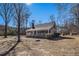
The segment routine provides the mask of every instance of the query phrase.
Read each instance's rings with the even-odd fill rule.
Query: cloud
[[[26,3],[26,5],[30,6],[31,5],[33,4],[31,3]]]

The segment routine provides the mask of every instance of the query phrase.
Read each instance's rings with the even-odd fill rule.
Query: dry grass
[[[27,38],[23,36],[21,38],[22,42],[21,42],[8,54],[6,55],[15,55],[28,56],[28,55],[33,56],[55,56],[53,55],[60,56],[77,56],[78,55],[79,57],[79,36],[64,36],[66,37],[59,40],[52,40],[54,39],[50,40],[46,39],[32,38]],[[3,41],[1,37],[0,36],[1,41],[0,39],[0,53],[5,50],[6,50],[13,45],[16,41],[14,38],[16,37],[9,37],[5,40],[4,38]],[[40,40],[41,41],[36,41],[36,40]]]
[[[13,37],[4,38],[3,36],[1,37],[0,35],[0,54],[4,53],[10,49],[16,42],[16,39],[15,41]]]

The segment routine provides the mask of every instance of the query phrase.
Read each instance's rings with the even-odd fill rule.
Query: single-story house
[[[50,22],[50,23],[39,24],[34,26],[34,28],[29,28],[31,29],[26,30],[26,36],[29,37],[47,37],[47,36],[55,33],[56,31],[56,27],[54,23]]]

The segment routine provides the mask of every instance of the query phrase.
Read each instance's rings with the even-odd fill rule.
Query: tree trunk
[[[20,39],[20,19],[19,19],[18,20],[18,42],[22,41]],[[18,19],[19,17],[18,15]]]
[[[4,38],[7,38],[7,21],[5,21],[5,29]]]

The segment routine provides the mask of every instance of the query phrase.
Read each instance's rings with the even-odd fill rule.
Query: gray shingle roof
[[[31,31],[40,30],[47,30],[51,28],[51,26],[52,28],[54,24],[52,23],[43,23],[45,24],[41,24],[35,25],[35,29],[31,29],[33,28],[27,30],[27,31]]]

